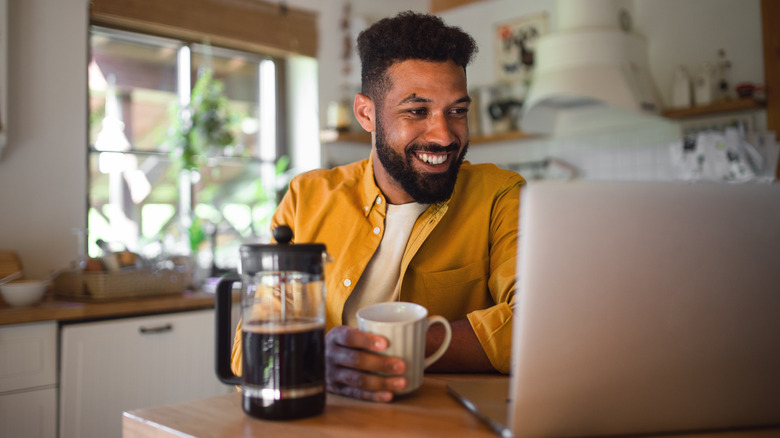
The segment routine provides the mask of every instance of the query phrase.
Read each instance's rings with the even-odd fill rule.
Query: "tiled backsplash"
[[[579,169],[583,179],[596,180],[672,180],[674,176],[668,149],[669,142],[680,137],[678,132],[662,128],[645,128],[647,129],[618,131],[592,138],[585,137],[554,142],[550,150],[551,155],[560,157]]]

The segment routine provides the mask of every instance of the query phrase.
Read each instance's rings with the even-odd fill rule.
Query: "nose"
[[[454,143],[459,144],[459,138],[457,134],[457,121],[450,120],[445,113],[435,113],[428,117],[427,129],[424,137],[427,142],[443,146],[447,146]]]

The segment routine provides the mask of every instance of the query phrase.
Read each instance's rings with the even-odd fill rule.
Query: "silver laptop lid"
[[[780,423],[780,239],[780,186],[662,183],[589,183],[544,182],[528,184],[521,196],[521,231],[513,347],[513,370],[509,421],[515,436],[579,436],[717,429]]]

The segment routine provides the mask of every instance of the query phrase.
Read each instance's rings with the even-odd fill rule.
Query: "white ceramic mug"
[[[442,316],[429,316],[426,308],[417,304],[406,302],[384,302],[364,307],[357,312],[358,329],[371,333],[381,335],[388,339],[389,348],[380,354],[402,358],[406,364],[406,371],[404,375],[407,381],[407,387],[394,393],[399,394],[407,394],[417,389],[422,384],[424,369],[438,360],[444,353],[449,346],[451,339],[451,328],[449,322]],[[445,329],[445,339],[435,353],[425,359],[426,334],[429,327],[436,323],[442,324]]]

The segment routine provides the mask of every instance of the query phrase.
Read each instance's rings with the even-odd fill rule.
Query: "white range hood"
[[[647,69],[646,42],[642,37],[631,32],[630,16],[618,7],[618,0],[556,0],[558,31],[539,38],[536,47],[534,73],[532,84],[524,102],[521,123],[522,130],[531,133],[551,133],[565,131],[577,120],[585,119],[591,128],[599,124],[622,124],[638,118],[657,117],[660,109],[656,91]]]

